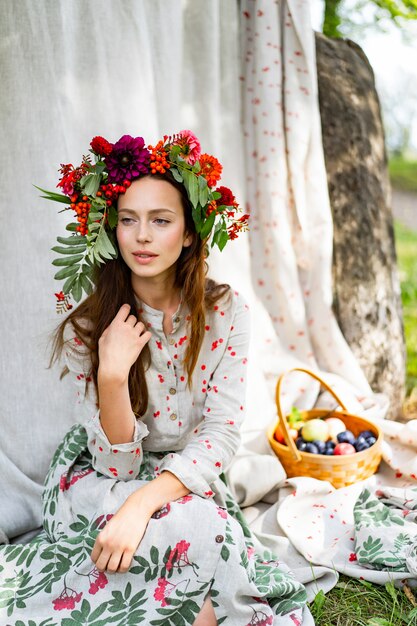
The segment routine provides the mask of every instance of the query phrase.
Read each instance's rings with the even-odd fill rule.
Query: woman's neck
[[[139,286],[136,281],[132,281],[133,290],[138,299],[152,308],[166,312],[175,312],[179,305],[181,298],[181,290],[173,285],[169,285],[165,282],[157,284],[150,283],[146,284],[142,283]]]

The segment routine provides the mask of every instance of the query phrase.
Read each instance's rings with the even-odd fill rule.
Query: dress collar
[[[135,295],[135,299],[140,313],[146,321],[150,322],[150,326],[151,326],[159,330],[163,330],[163,325],[164,311],[154,308],[142,301]],[[173,332],[175,332],[186,320],[189,310],[187,305],[183,299],[183,291],[181,291],[180,302],[176,311],[172,314]]]

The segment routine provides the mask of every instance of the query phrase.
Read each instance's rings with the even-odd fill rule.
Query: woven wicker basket
[[[283,374],[279,377],[276,388],[276,401],[279,420],[278,421],[287,445],[281,444],[275,440],[274,435],[277,423],[271,425],[268,430],[268,438],[270,445],[282,464],[288,477],[307,476],[328,481],[337,489],[367,478],[376,472],[381,460],[382,433],[376,424],[365,419],[347,412],[346,407],[331,388],[313,372],[302,368],[295,368]],[[330,411],[326,409],[317,408],[300,412],[303,421],[325,416],[340,418],[345,424],[347,430],[351,430],[356,437],[364,429],[374,431],[377,441],[369,448],[351,455],[345,455],[329,456],[304,452],[299,451],[289,433],[288,423],[282,412],[280,400],[280,392],[284,376],[293,371],[301,371],[318,380],[325,389],[332,395],[343,410]]]

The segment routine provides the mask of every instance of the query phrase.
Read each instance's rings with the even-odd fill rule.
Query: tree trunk
[[[350,40],[329,39],[317,33],[316,40],[318,79],[323,141],[329,189],[334,225],[334,251],[333,258],[334,310],[344,336],[358,359],[373,390],[383,392],[389,397],[391,404],[388,418],[400,418],[405,386],[405,349],[399,281],[397,273],[390,186],[389,182],[383,128],[372,68],[362,50]]]

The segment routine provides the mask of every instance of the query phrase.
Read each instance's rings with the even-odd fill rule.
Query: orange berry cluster
[[[164,143],[162,140],[157,143],[155,147],[147,146],[151,153],[150,160],[150,166],[152,174],[159,173],[164,173],[170,168],[170,164],[167,159],[167,153],[164,147]]]
[[[124,194],[131,184],[131,181],[125,179],[122,184],[102,184],[96,194],[97,197],[105,196],[107,206],[111,206],[117,199],[120,194]]]
[[[206,212],[207,218],[213,211],[214,213],[217,209],[217,204],[215,200],[211,200],[213,201],[210,201],[207,207]]]
[[[72,195],[71,198],[71,203],[70,207],[75,211],[79,225],[76,230],[83,236],[88,232],[87,224],[88,214],[92,204],[88,202],[89,198],[85,195],[81,197],[82,196]]]

